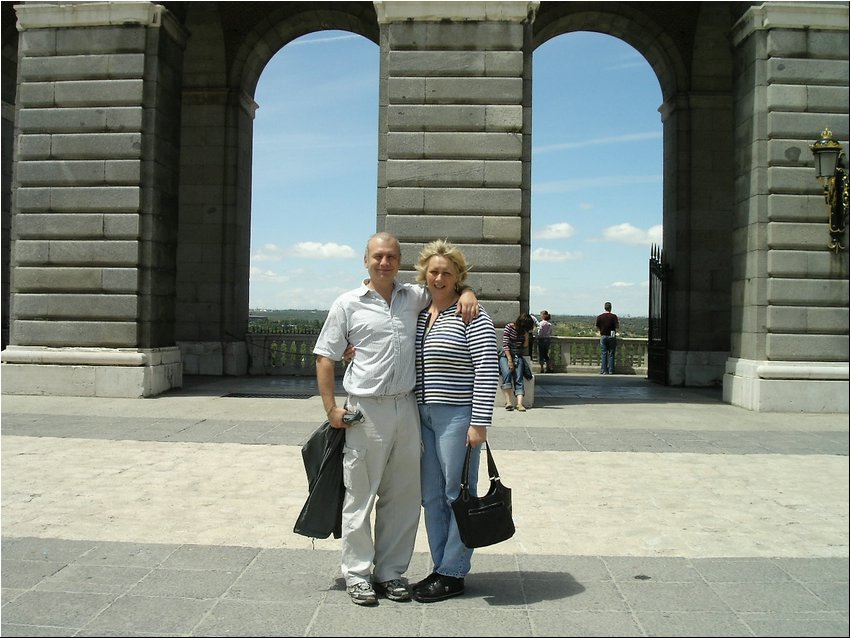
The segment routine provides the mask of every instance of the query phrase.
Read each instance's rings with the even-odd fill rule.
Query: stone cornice
[[[31,29],[112,26],[133,24],[155,28],[164,28],[181,46],[185,46],[188,33],[163,6],[149,2],[97,2],[91,3],[18,4],[14,6],[17,16],[16,28],[20,31]]]
[[[411,21],[442,21],[446,20],[455,22],[474,21],[498,21],[521,22],[532,20],[539,6],[540,1],[456,1],[452,0],[434,1],[394,0],[375,0],[374,4],[379,23]]]
[[[737,45],[755,31],[777,29],[837,30],[848,31],[848,3],[790,2],[768,2],[748,9],[740,20],[733,26],[732,33],[733,44]]]

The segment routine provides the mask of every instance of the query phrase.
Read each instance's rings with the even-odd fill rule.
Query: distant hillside
[[[319,331],[327,315],[328,310],[305,310],[297,309],[275,310],[251,309],[249,313],[249,332],[260,333],[304,333],[311,334]],[[596,316],[572,315],[552,315],[556,336],[596,336],[595,322]],[[620,317],[621,337],[644,338],[648,336],[648,317]]]

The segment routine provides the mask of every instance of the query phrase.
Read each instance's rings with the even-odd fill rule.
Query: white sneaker
[[[377,604],[377,596],[373,588],[369,582],[362,581],[347,587],[347,591],[353,602],[358,605],[372,605]]]
[[[384,582],[376,583],[374,587],[378,592],[383,594],[387,598],[392,601],[401,602],[410,600],[410,593],[404,583],[399,579],[394,579]]]

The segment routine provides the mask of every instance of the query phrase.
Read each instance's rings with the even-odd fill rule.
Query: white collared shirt
[[[389,306],[380,294],[364,285],[342,294],[333,302],[315,346],[313,353],[339,362],[349,342],[356,348],[355,355],[344,374],[343,386],[348,394],[355,396],[390,396],[412,391],[416,382],[415,365],[415,337],[418,312],[430,303],[430,295],[425,287],[413,284],[395,282]]]

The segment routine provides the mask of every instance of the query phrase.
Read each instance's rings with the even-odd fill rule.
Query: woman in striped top
[[[521,313],[514,322],[509,323],[505,326],[502,337],[503,347],[499,360],[502,381],[501,385],[504,395],[506,410],[513,411],[512,395],[516,396],[517,401],[516,410],[525,413],[524,398],[524,369],[527,364],[523,356],[528,351],[531,332],[534,326],[533,320],[528,313]]]
[[[433,566],[432,574],[413,586],[413,599],[422,602],[433,602],[461,594],[464,590],[464,578],[470,570],[473,550],[466,547],[460,539],[451,504],[458,496],[467,446],[472,446],[469,479],[471,490],[476,487],[481,443],[486,441],[499,381],[498,350],[494,324],[487,312],[479,306],[479,315],[468,324],[455,314],[459,290],[463,285],[469,269],[464,254],[456,247],[443,239],[426,244],[419,256],[417,280],[426,284],[432,299],[430,306],[420,313],[416,333],[416,393],[420,416],[423,451],[420,474],[425,523]]]

